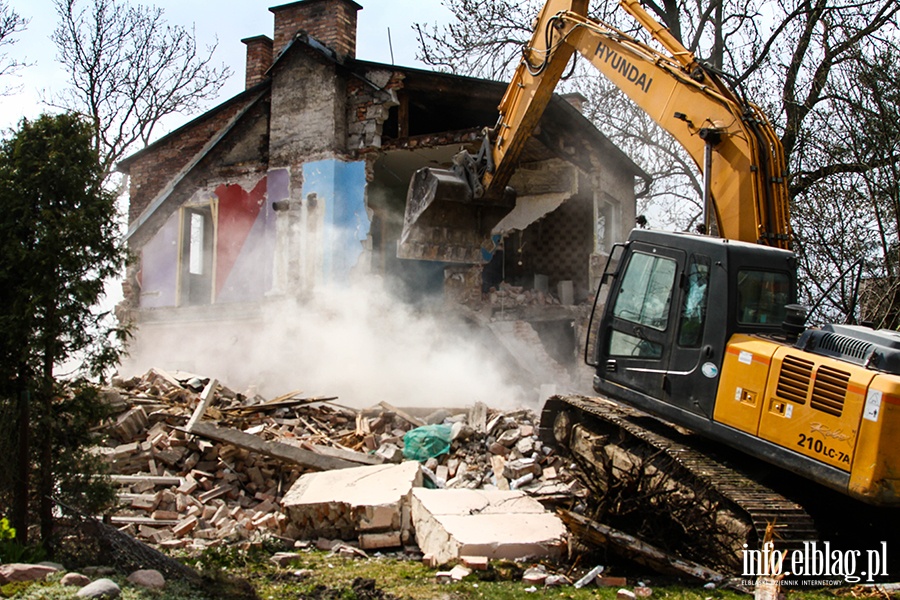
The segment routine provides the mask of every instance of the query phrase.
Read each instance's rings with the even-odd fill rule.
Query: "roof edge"
[[[214,116],[219,112],[239,102],[252,97],[270,85],[271,80],[267,78],[254,86],[246,89],[201,114],[130,155],[117,162],[115,166],[115,171],[126,174],[133,163],[146,153],[161,145],[169,139],[179,134],[200,122]]]

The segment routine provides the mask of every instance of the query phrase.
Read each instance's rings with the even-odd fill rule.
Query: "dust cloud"
[[[268,399],[297,389],[307,396],[338,396],[341,404],[364,408],[385,401],[398,406],[466,407],[479,400],[495,408],[534,407],[539,394],[518,386],[510,362],[497,341],[438,304],[413,306],[397,300],[380,278],[371,277],[352,285],[320,286],[304,301],[270,299],[259,305],[216,305],[206,314],[198,311],[194,318],[158,325],[148,320],[139,329],[129,357],[121,365],[120,376],[140,375],[152,367],[190,372],[205,377],[214,377],[237,392],[256,391]]]

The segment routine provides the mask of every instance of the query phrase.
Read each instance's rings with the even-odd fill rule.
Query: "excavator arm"
[[[719,77],[706,68],[634,0],[621,0],[620,6],[636,19],[665,50],[659,51],[607,24],[587,17],[588,0],[547,0],[538,18],[531,41],[523,48],[523,56],[499,106],[500,117],[495,127],[487,132],[486,142],[478,158],[456,159],[455,174],[422,169],[412,180],[408,202],[421,214],[434,199],[448,196],[436,178],[476,181],[467,186],[469,197],[488,202],[498,197],[512,176],[524,146],[541,117],[573,53],[578,52],[670,134],[686,149],[704,176],[704,200],[708,229],[724,238],[759,243],[782,248],[791,246],[783,148],[767,119],[757,107],[740,99]]]

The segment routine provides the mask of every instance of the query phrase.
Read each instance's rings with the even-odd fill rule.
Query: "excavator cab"
[[[597,369],[593,384],[596,391],[656,414],[670,415],[684,411],[706,419],[712,419],[719,378],[728,340],[735,333],[785,336],[782,326],[788,306],[796,301],[795,260],[792,252],[711,237],[642,230],[634,230],[615,264],[604,277],[606,302],[601,306],[596,302],[591,323],[597,325],[588,343],[594,354],[588,362]]]

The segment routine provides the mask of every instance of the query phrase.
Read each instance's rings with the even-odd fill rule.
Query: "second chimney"
[[[300,0],[300,1],[274,7],[269,9],[274,15],[274,50],[276,54],[281,52],[299,30],[304,30],[311,36],[336,52],[337,56],[355,58],[357,17],[357,11],[363,7],[351,0]]]
[[[261,82],[265,79],[265,74],[272,64],[273,56],[273,40],[264,35],[260,35],[240,40],[246,45],[246,64],[245,89],[248,89]]]

